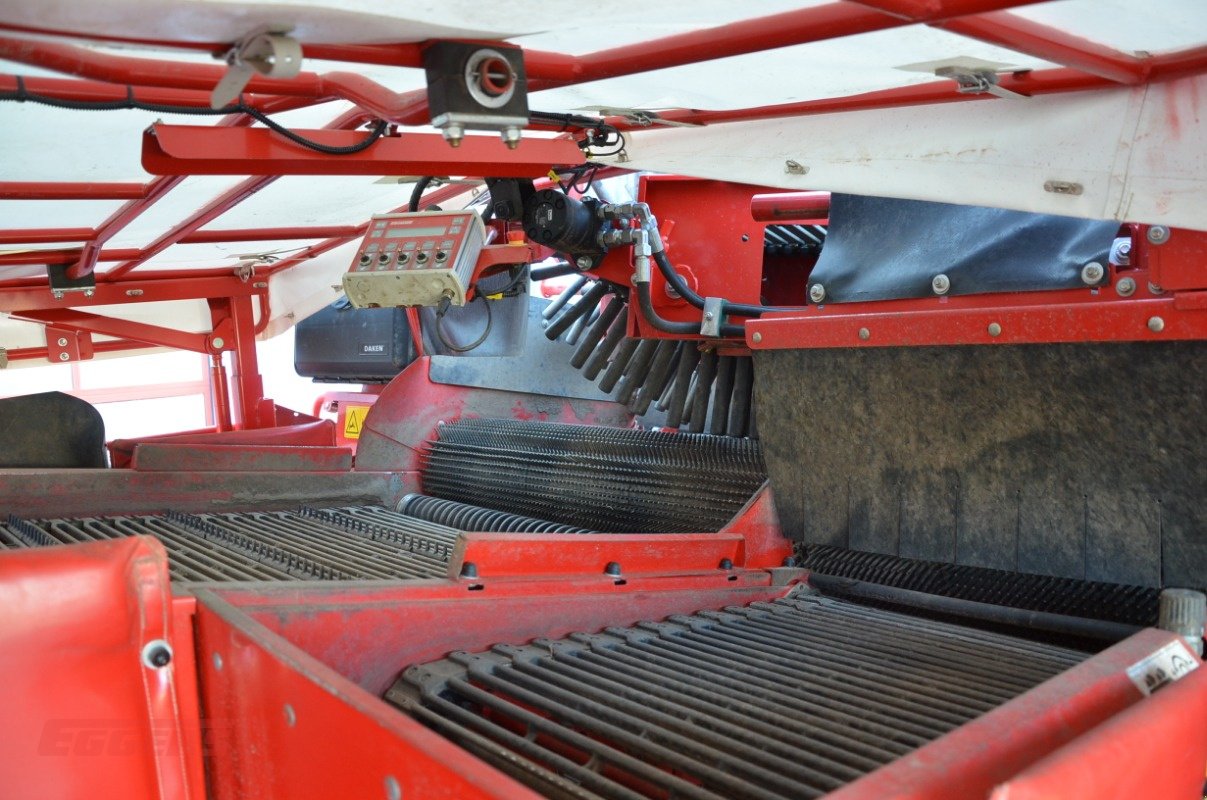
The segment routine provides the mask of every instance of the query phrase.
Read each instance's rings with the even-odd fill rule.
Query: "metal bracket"
[[[69,264],[60,264],[47,265],[48,282],[53,294],[56,299],[61,299],[65,292],[84,292],[85,296],[90,297],[94,294],[96,285],[95,274],[91,272],[79,278],[70,278],[68,274]]]
[[[935,69],[936,76],[954,80],[958,86],[957,92],[965,94],[982,94],[986,93],[1008,99],[1026,99],[1027,96],[1005,89],[998,85],[998,76],[995,71],[988,69],[971,69],[967,67],[953,66],[945,66]]]
[[[303,53],[301,43],[290,37],[281,35],[282,31],[275,31],[263,26],[249,33],[231,47],[224,56],[230,68],[212,91],[210,107],[217,109],[225,107],[236,101],[250,80],[257,74],[274,78],[293,78],[300,72]]]
[[[704,306],[700,332],[703,336],[716,338],[721,336],[721,329],[724,316],[723,309],[723,299],[719,297],[706,297]]]

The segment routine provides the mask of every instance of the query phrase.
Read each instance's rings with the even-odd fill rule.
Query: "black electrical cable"
[[[660,251],[654,254],[654,260],[666,280],[673,290],[690,304],[700,309],[704,309],[705,299],[693,290],[686,282],[674,269],[664,251]],[[758,317],[767,312],[778,311],[798,310],[802,307],[770,306],[736,303],[726,300],[722,300],[722,314],[749,317]]]
[[[418,212],[422,196],[434,178],[433,176],[426,176],[420,178],[416,183],[413,189],[408,205],[408,212]]]
[[[352,145],[342,146],[326,145],[303,137],[276,122],[259,110],[241,102],[216,109],[205,107],[182,106],[148,103],[136,99],[133,93],[134,87],[128,84],[126,100],[110,101],[81,101],[67,100],[40,95],[27,90],[22,76],[16,76],[17,92],[0,93],[0,101],[30,102],[67,110],[99,111],[122,110],[141,110],[156,113],[191,115],[223,115],[235,113],[243,113],[262,123],[267,127],[301,146],[329,155],[348,155],[364,151],[387,132],[389,123],[379,119],[364,139]]]
[[[449,307],[448,302],[442,302],[436,313],[436,330],[437,336],[443,346],[456,353],[464,353],[475,349],[484,343],[491,332],[493,321],[491,302],[480,291],[475,297],[475,299],[481,298],[486,305],[487,320],[485,329],[478,339],[467,345],[457,345],[449,341],[442,328],[442,320]]]

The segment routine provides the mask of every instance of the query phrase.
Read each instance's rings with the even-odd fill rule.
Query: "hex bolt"
[[[757,344],[762,342],[763,337],[761,332],[755,332],[752,336],[752,341]]]
[[[1170,232],[1168,227],[1163,225],[1155,225],[1148,228],[1147,234],[1147,238],[1150,243],[1155,245],[1159,245],[1163,244],[1169,240]]]
[[[52,295],[55,300],[62,300],[64,296],[63,292],[59,290],[52,291]]]
[[[86,289],[84,292],[85,297],[90,297],[94,296],[95,291],[92,289]]]
[[[816,303],[820,303],[824,301],[826,297],[826,292],[823,285],[819,283],[814,283],[809,290],[809,297],[812,302]]]
[[[518,147],[521,139],[521,129],[514,126],[510,126],[501,131],[501,136],[502,140],[509,149],[513,150]]]
[[[723,558],[720,562],[718,568],[722,570],[732,570],[734,565],[731,559],[727,558]]]
[[[215,350],[220,350],[224,347],[225,343],[224,339],[221,337],[213,337],[212,341],[212,345]]]
[[[589,269],[594,265],[593,259],[589,256],[579,256],[576,260],[576,266],[580,269],[584,270]]]
[[[155,669],[166,667],[172,661],[172,651],[170,645],[162,639],[157,639],[149,642],[142,649],[141,656],[143,664],[148,668]]]
[[[608,562],[605,568],[604,573],[611,576],[621,576],[621,565],[617,562],[612,562]]]
[[[69,354],[65,352],[59,353],[59,360],[64,362],[69,360],[70,358]]]
[[[479,573],[475,563],[471,562],[465,562],[462,566],[460,574],[460,577],[465,578],[479,578]]]
[[[791,568],[796,566],[797,562],[795,558],[790,556],[784,558],[781,566]]]
[[[1002,330],[1001,325],[996,322],[992,322],[988,325],[987,330],[988,334],[992,337],[996,337],[1000,335]]]
[[[869,329],[865,327],[861,327],[858,331],[858,336],[860,340],[866,341],[870,339],[870,333]]]
[[[1148,289],[1151,294],[1156,295],[1164,294],[1164,290],[1161,286],[1151,282],[1148,282]]]
[[[63,347],[67,346],[68,340],[64,337],[60,337],[57,341],[58,346]]]
[[[1117,293],[1120,297],[1128,297],[1135,293],[1136,287],[1135,279],[1127,277],[1118,281],[1115,288]]]
[[[1153,316],[1147,320],[1147,326],[1150,331],[1154,333],[1159,333],[1163,331],[1165,326],[1165,323],[1162,317],[1158,316]]]
[[[932,291],[937,295],[944,295],[950,290],[951,286],[950,279],[945,274],[941,273],[934,276],[932,280]]]
[[[1105,274],[1104,266],[1097,262],[1089,262],[1081,269],[1081,280],[1087,285],[1095,285],[1101,282]]]

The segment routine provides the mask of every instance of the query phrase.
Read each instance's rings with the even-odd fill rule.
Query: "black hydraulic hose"
[[[652,256],[660,271],[672,289],[690,304],[700,309],[704,309],[705,299],[689,287],[684,279],[674,269],[664,251],[659,251]],[[802,307],[781,307],[736,303],[722,299],[721,308],[722,314],[749,317],[757,317],[769,311],[776,311],[795,310]]]
[[[1138,626],[1121,623],[1015,608],[948,597],[827,575],[812,573],[808,579],[809,585],[826,595],[888,603],[987,622],[1036,629],[1068,635],[1110,641],[1120,641],[1141,630]]]
[[[408,212],[418,212],[422,196],[428,187],[434,179],[433,175],[419,178],[414,187],[409,201],[408,208]]]
[[[636,283],[635,290],[637,295],[639,308],[647,322],[656,329],[663,332],[681,334],[700,334],[700,324],[696,322],[682,322],[667,320],[659,316],[653,306],[649,283]],[[720,335],[724,337],[744,337],[744,326],[726,323],[720,327]]]

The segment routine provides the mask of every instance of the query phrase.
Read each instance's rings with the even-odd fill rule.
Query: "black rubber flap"
[[[0,399],[0,468],[97,468],[106,466],[104,424],[99,412],[88,402],[60,392],[48,392]]]
[[[832,194],[829,231],[820,257],[808,283],[823,285],[827,302],[849,302],[933,296],[932,279],[940,273],[949,277],[951,295],[1082,287],[1081,270],[1089,261],[1105,265],[1119,224],[1113,221],[1095,221],[991,208],[840,194]]]
[[[1110,583],[1197,588],[1207,587],[1207,379],[1207,342],[1164,342],[1025,346],[834,349],[758,352],[755,359],[758,424],[777,509],[786,534],[801,541],[919,559]]]

